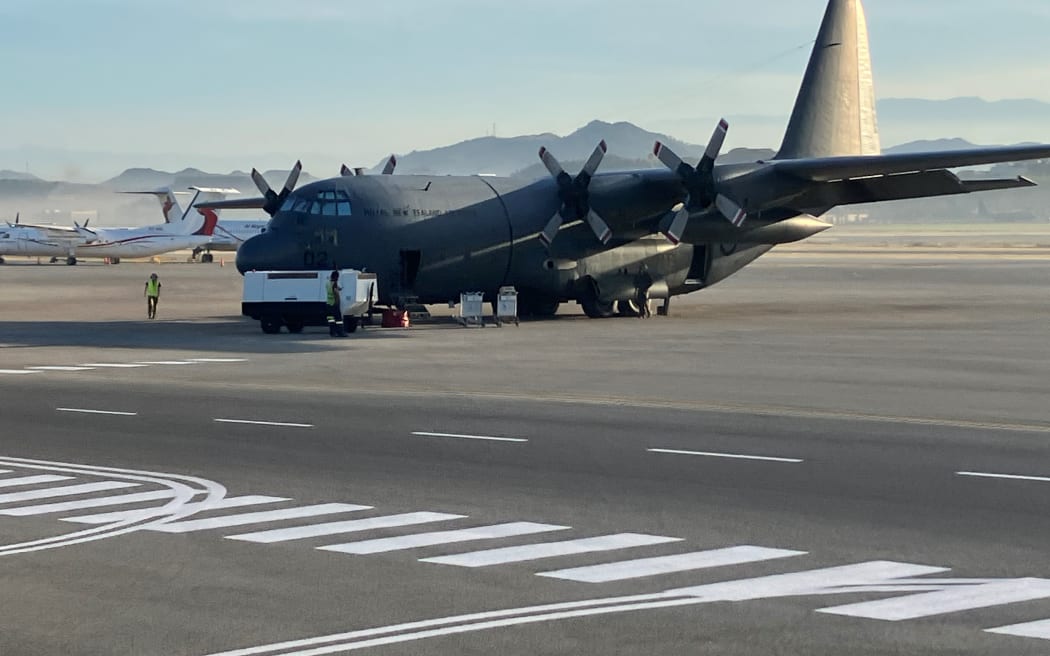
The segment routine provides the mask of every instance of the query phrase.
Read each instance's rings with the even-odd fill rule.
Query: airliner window
[[[322,213],[325,216],[335,216],[336,214],[337,207],[335,202],[327,202],[323,204]]]
[[[338,203],[338,209],[337,214],[340,216],[350,216],[352,215],[350,202],[343,200]]]

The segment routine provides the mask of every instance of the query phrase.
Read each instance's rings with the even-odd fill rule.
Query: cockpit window
[[[310,201],[306,199],[302,198],[298,198],[294,206],[294,211],[299,212],[307,212],[310,206]]]
[[[342,190],[327,190],[316,192],[312,194],[299,192],[287,199],[281,207],[281,211],[289,211],[321,216],[352,216],[352,206],[348,194]]]
[[[289,196],[281,206],[280,211],[291,211],[298,199],[293,196]]]

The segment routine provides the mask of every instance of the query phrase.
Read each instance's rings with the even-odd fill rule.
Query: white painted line
[[[277,510],[242,514],[195,520],[189,520],[170,523],[151,528],[153,530],[168,533],[184,533],[196,531],[291,519],[296,519],[363,510],[368,507],[339,503],[328,503]]]
[[[421,559],[422,562],[445,564],[472,568],[535,560],[560,556],[608,551],[681,541],[681,538],[628,533],[622,533],[597,537],[492,549],[439,557]]]
[[[109,363],[86,363],[78,366],[93,368],[109,368],[120,369],[141,368],[149,366],[145,364],[131,364]]]
[[[421,524],[465,518],[467,516],[433,512],[414,512],[402,514],[326,523],[228,536],[229,539],[260,543],[271,543],[338,534]]]
[[[806,552],[750,546],[739,546],[728,548],[657,557],[623,561],[591,566],[559,570],[539,573],[539,576],[589,583],[599,583],[646,577],[677,572],[718,567],[763,561],[801,555]]]
[[[56,482],[66,480],[70,480],[74,477],[54,475],[36,475],[31,476],[7,479],[0,479],[0,487],[9,487],[40,484],[45,483]]]
[[[276,427],[309,428],[314,428],[313,424],[285,422],[264,421],[254,420],[233,419],[222,418],[215,418],[213,422],[230,424],[253,425]]]
[[[60,407],[55,409],[60,412],[90,414],[124,416],[137,416],[137,412],[112,411],[92,409]]]
[[[162,361],[144,361],[138,362],[135,364],[146,365],[191,365],[196,363],[191,361],[179,360],[164,360]]]
[[[959,476],[983,478],[1013,480],[1031,481],[1044,482],[1050,482],[1050,477],[1004,474],[987,473],[979,472],[970,472],[963,471],[955,473]]]
[[[696,456],[733,459],[774,462],[797,464],[805,461],[803,459],[734,454],[726,453],[693,451],[672,449],[650,448],[646,451],[653,453]]]
[[[156,491],[121,495],[45,504],[15,507],[7,509],[0,509],[0,515],[13,516],[29,516],[74,511],[91,508],[170,499],[176,494],[171,490],[158,490]]]
[[[43,372],[37,370],[19,369],[0,369],[0,374],[11,375],[39,374]]]
[[[1050,619],[1036,621],[988,629],[985,632],[1005,635],[1050,640]]]
[[[180,513],[188,511],[195,512],[202,512],[208,510],[218,510],[281,502],[290,500],[286,498],[257,495],[247,495],[245,496],[224,498],[217,502],[207,504],[203,502],[187,503],[178,508]],[[148,514],[151,509],[132,510],[65,518],[61,521],[89,524],[106,524],[133,519]]]
[[[247,362],[247,359],[239,358],[189,358],[187,361],[201,363],[238,363]]]
[[[319,547],[322,550],[353,554],[370,554],[476,540],[491,539],[533,534],[552,531],[568,530],[572,527],[525,522],[509,523],[465,529],[415,534],[397,537],[369,540]]]
[[[91,370],[93,367],[81,366],[33,366],[26,369],[41,371],[73,372]]]
[[[902,621],[1028,601],[1050,598],[1050,580],[1030,578],[1012,579],[979,585],[953,587],[949,589],[820,609],[821,613],[887,621]]]
[[[60,487],[43,488],[24,492],[0,494],[0,504],[63,496],[71,496],[109,490],[140,486],[136,483],[117,481],[102,481],[100,482],[90,483]]]
[[[506,442],[521,443],[528,442],[528,439],[489,436],[443,433],[425,432],[413,432],[412,435],[425,437],[442,438],[449,438],[475,440]]]

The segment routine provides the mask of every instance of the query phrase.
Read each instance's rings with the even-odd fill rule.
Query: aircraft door
[[[422,254],[420,250],[401,250],[399,259],[400,263],[400,273],[399,277],[400,287],[403,292],[411,292],[414,288],[419,271],[422,258]]]

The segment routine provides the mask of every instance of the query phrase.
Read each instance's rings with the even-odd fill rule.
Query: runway
[[[444,323],[402,331],[370,330],[346,340],[330,340],[323,331],[270,337],[236,315],[239,277],[229,268],[165,264],[159,322],[145,322],[138,295],[147,267],[9,267],[2,270],[0,333],[0,573],[0,652],[18,654],[109,654],[536,653],[635,654],[1045,653],[1050,635],[1050,572],[1046,557],[1050,503],[1050,414],[1045,408],[1050,257],[842,254],[833,254],[813,250],[771,255],[723,285],[678,303],[670,319],[591,321],[569,308],[556,320],[500,329],[459,329]]]

